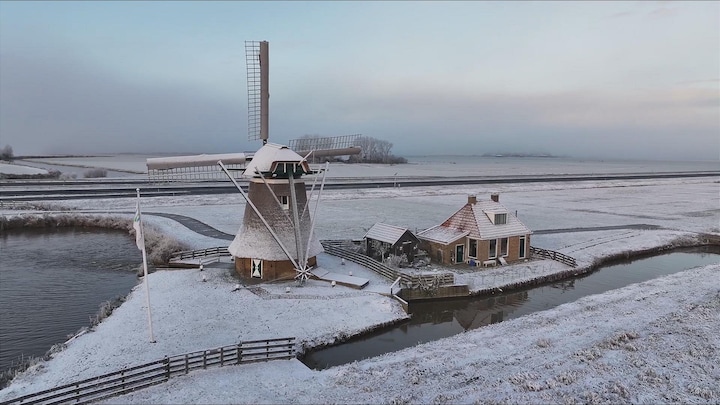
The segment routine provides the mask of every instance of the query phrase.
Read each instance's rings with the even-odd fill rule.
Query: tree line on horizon
[[[360,154],[350,155],[348,159],[343,161],[349,163],[373,163],[396,164],[407,163],[407,159],[403,157],[397,156],[391,153],[393,145],[391,142],[368,136],[359,136],[352,146],[358,146],[361,150]],[[326,139],[317,135],[304,135],[297,141],[301,150],[304,139],[309,142],[313,140]],[[329,144],[327,147],[332,148]],[[339,161],[339,159],[334,160]]]

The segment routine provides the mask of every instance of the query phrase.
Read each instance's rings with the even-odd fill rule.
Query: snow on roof
[[[257,176],[256,172],[258,171],[262,173],[272,171],[274,162],[289,162],[304,163],[303,165],[306,172],[309,172],[309,166],[302,156],[293,151],[286,146],[272,143],[268,143],[262,147],[253,155],[253,159],[247,165],[244,176],[247,177],[255,177]]]
[[[225,154],[208,154],[181,156],[166,157],[160,158],[150,158],[146,159],[146,163],[148,170],[164,170],[176,168],[190,167],[209,166],[217,165],[217,161],[221,161],[225,164],[243,164],[250,158],[243,153],[227,153]]]
[[[438,225],[418,233],[418,238],[434,242],[441,243],[446,245],[463,237],[468,235],[469,232]]]
[[[477,226],[477,233],[470,232],[470,237],[476,237],[480,239],[492,239],[530,234],[533,232],[520,221],[504,206],[498,202],[490,200],[484,200],[470,205],[475,217]],[[493,213],[507,213],[506,224],[494,224],[484,212]]]
[[[472,203],[468,203],[440,225],[420,233],[418,237],[446,244],[458,238],[450,239],[462,232],[466,233],[471,238],[486,240],[522,235],[531,234],[531,230],[520,221],[504,206],[498,202],[491,200],[483,200]],[[505,224],[494,224],[488,215],[493,215],[497,213],[505,213],[507,218]]]
[[[254,227],[248,227],[244,224],[241,224],[236,236],[228,247],[228,251],[235,257],[248,258],[276,261],[289,260],[286,254],[272,235],[264,226]],[[295,260],[299,257],[293,229],[291,225],[285,227],[275,226],[274,231],[284,246]],[[311,242],[308,257],[316,256],[324,251],[317,237],[314,236]],[[306,249],[306,242],[309,237],[309,226],[302,227],[301,237],[304,239],[300,249]],[[303,251],[303,256],[307,253]]]
[[[393,245],[399,240],[408,229],[382,223],[375,223],[368,231],[364,236],[363,239],[368,239],[380,240],[378,241],[389,243]]]

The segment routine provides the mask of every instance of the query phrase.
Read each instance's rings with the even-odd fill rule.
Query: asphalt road
[[[134,198],[139,187],[144,197],[159,196],[202,195],[237,193],[237,189],[229,182],[156,183],[145,180],[95,179],[91,181],[28,181],[8,180],[0,182],[0,201],[29,201],[106,198]],[[484,176],[413,178],[396,179],[392,177],[378,178],[357,178],[327,179],[325,186],[326,190],[342,189],[443,186],[456,185],[561,182],[595,181],[712,177],[720,177],[720,170],[700,172],[633,173],[623,174],[557,175]],[[247,192],[247,182],[241,182],[241,187]],[[312,181],[307,181],[308,190],[312,185]]]

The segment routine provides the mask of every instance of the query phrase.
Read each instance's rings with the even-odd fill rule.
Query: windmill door
[[[261,278],[262,280],[262,271],[263,273],[262,264],[262,260],[260,259],[252,259],[251,276],[251,278]]]

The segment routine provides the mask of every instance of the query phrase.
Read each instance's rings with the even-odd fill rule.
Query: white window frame
[[[505,257],[509,256],[508,255],[509,249],[509,238],[505,237],[507,238],[500,238],[500,256]],[[505,244],[504,254],[503,252],[503,242],[504,240]]]
[[[495,259],[497,258],[498,248],[498,240],[496,239],[492,240],[487,241],[489,242],[488,259]],[[495,246],[494,252],[489,251],[492,247],[493,246],[492,242],[495,242],[494,248]]]
[[[526,242],[526,237],[524,236],[520,236],[519,239],[518,249],[519,258],[522,259],[527,257],[527,253],[528,249]],[[525,254],[520,254],[523,253]]]
[[[480,245],[478,240],[476,239],[468,238],[468,244],[467,249],[468,247],[467,257],[477,259],[478,257],[479,245]],[[471,253],[472,251],[471,245],[472,242],[475,242],[475,253],[474,257]]]

